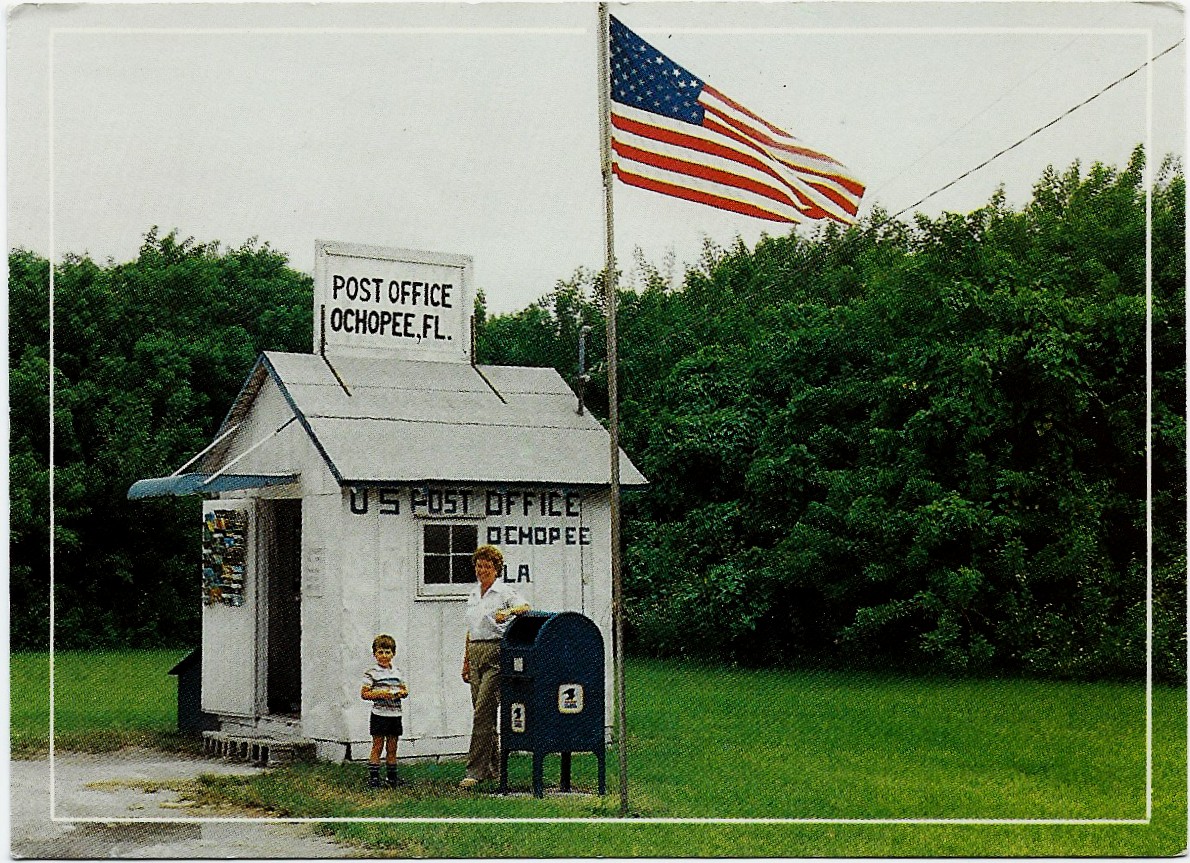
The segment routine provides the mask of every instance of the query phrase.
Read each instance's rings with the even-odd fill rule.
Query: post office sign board
[[[470,362],[471,319],[474,303],[472,263],[470,256],[324,241],[317,241],[314,283],[314,352],[350,356],[390,356],[418,360]]]

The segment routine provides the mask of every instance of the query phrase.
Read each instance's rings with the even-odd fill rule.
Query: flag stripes
[[[745,201],[727,197],[693,187],[697,184],[688,180],[680,186],[654,177],[647,177],[624,168],[618,163],[614,163],[613,168],[614,175],[626,184],[722,209],[758,218],[779,222],[793,222],[798,220],[791,218],[786,214],[780,214]]]
[[[771,211],[774,216],[785,215],[784,221],[800,222],[813,217],[817,210],[808,199],[782,177],[780,170],[731,138],[715,135],[712,131],[618,106],[612,115],[612,148],[615,162],[635,172],[645,166],[679,175],[688,175],[732,187],[730,197],[744,195],[748,200]],[[656,122],[641,122],[639,115],[653,118]],[[765,202],[756,201],[756,196],[767,198]],[[728,193],[728,189],[721,189],[720,194]]]
[[[709,86],[705,86],[698,100],[712,116],[722,121],[729,128],[717,127],[718,132],[728,135],[734,133],[762,153],[801,175],[805,182],[827,194],[842,211],[852,217],[857,213],[859,201],[865,190],[863,185],[850,176],[839,162],[831,157],[801,145],[796,138],[780,130],[741,107]],[[712,125],[714,121],[704,117],[704,126]],[[769,134],[756,123],[774,132]]]
[[[752,125],[745,119],[755,117],[745,109],[738,109],[736,113],[724,106],[735,106],[735,103],[720,94],[707,85],[698,100],[706,109],[740,134],[755,141],[758,145],[778,151],[774,155],[792,167],[832,179],[858,199],[864,192],[864,186],[850,176],[843,165],[833,158],[800,144],[796,138],[781,131],[767,132]],[[776,128],[764,121],[759,121],[771,130]]]

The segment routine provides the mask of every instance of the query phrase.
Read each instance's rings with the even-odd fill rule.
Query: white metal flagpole
[[[607,358],[610,444],[610,502],[614,685],[617,714],[616,729],[618,748],[620,798],[620,814],[623,818],[628,812],[626,729],[623,638],[620,509],[620,469],[619,454],[616,310],[617,306],[613,219],[613,178],[610,143],[610,27],[606,2],[598,4],[600,46],[598,51],[600,128],[601,134],[601,167],[604,192],[605,224],[605,258],[604,285],[606,294]]]

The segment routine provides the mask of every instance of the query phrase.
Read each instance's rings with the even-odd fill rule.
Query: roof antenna
[[[327,366],[348,397],[353,395],[337,371],[326,356],[325,351],[326,340],[325,339],[325,303],[320,306],[320,328],[319,326],[320,346],[319,353]]]
[[[576,412],[580,416],[584,414],[584,407],[585,385],[590,379],[590,375],[585,372],[585,356],[586,338],[591,329],[589,325],[584,325],[580,328],[578,351],[578,406]]]
[[[477,342],[476,327],[476,318],[474,314],[471,317],[470,339],[471,351],[470,363],[475,372],[480,376],[502,403],[507,404],[507,401],[503,396],[487,377],[479,367],[476,362],[476,346]]]

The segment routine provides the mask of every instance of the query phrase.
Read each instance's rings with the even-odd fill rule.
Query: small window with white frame
[[[464,596],[475,582],[472,554],[478,546],[478,526],[474,523],[456,523],[428,522],[422,524],[422,562],[419,594],[423,596]]]

